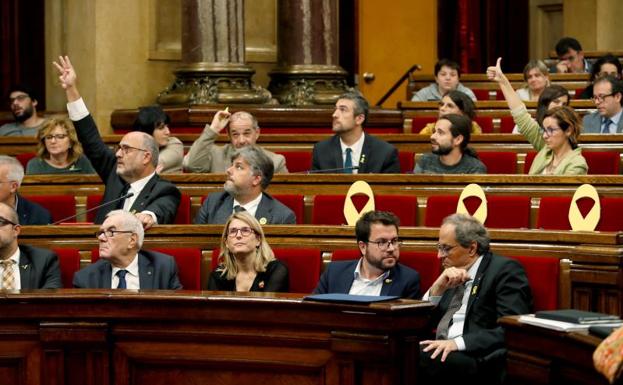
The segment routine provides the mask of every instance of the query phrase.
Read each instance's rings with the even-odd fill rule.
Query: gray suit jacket
[[[19,245],[20,253],[20,258],[19,267],[21,286],[22,289],[37,289],[62,288],[60,268],[57,255],[50,250],[38,248],[26,245]]]
[[[141,250],[138,252],[139,276],[140,289],[157,289],[172,290],[183,289],[178,277],[177,266],[173,257],[159,252]],[[85,288],[110,289],[112,280],[112,266],[109,261],[101,258],[95,262],[75,273],[73,281],[73,286],[77,288]]]
[[[212,193],[208,195],[194,221],[195,224],[225,224],[233,211],[233,197],[228,193],[224,191]],[[264,192],[255,214],[256,219],[263,224],[296,224],[296,216],[292,210],[268,194]],[[261,220],[265,217],[265,221]]]
[[[593,113],[585,115],[583,119],[583,124],[584,126],[583,133],[592,134],[597,134],[601,133],[602,120],[602,116],[597,112],[593,112]],[[623,133],[623,114],[618,123],[616,133]]]

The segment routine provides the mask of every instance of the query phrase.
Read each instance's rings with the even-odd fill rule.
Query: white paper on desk
[[[581,332],[588,333],[588,329],[591,325],[571,323],[546,319],[542,318],[536,318],[533,313],[529,315],[522,315],[518,318],[520,322],[549,329],[560,331],[571,332]]]

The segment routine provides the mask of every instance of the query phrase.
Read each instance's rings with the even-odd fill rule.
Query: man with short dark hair
[[[592,99],[598,111],[584,116],[583,121],[584,128],[582,133],[608,134],[623,133],[623,121],[622,117],[623,107],[623,82],[615,77],[607,75],[599,78],[593,83],[593,95]]]
[[[475,151],[468,147],[471,135],[471,120],[465,116],[456,114],[449,114],[440,117],[437,121],[431,139],[432,153],[423,154],[415,166],[414,173],[419,174],[423,173],[454,174],[470,174],[474,173],[483,174],[487,173],[486,167],[478,158]]]
[[[591,73],[591,64],[585,59],[581,45],[577,39],[570,37],[563,37],[558,42],[555,47],[556,52],[558,56],[559,61],[556,65],[556,72],[561,73]]]
[[[368,103],[364,97],[357,93],[351,92],[340,96],[336,104],[335,110],[332,116],[333,120],[333,130],[336,134],[332,137],[315,144],[313,149],[312,162],[312,170],[339,173],[400,173],[400,167],[397,149],[392,145],[364,132],[364,126],[368,117]]]
[[[21,231],[21,226],[16,212],[10,205],[0,202],[0,289],[9,290],[62,288],[61,275],[57,255],[51,251],[26,245],[18,245],[18,237]]]
[[[436,63],[434,68],[435,82],[426,87],[423,88],[414,93],[411,100],[414,101],[439,101],[449,92],[454,90],[462,92],[474,101],[476,101],[476,97],[472,90],[464,86],[460,82],[460,68],[457,62],[447,59],[441,59]]]
[[[256,118],[250,113],[243,111],[239,111],[233,114],[226,110],[221,110],[215,114],[210,125],[206,125],[200,137],[194,142],[184,160],[184,169],[191,172],[218,173],[225,172],[230,165],[231,156],[236,150],[249,145],[255,145],[260,134],[260,128]],[[274,164],[275,173],[287,173],[285,156],[262,149]],[[214,143],[217,137],[225,128],[231,142],[223,146],[218,146]]]
[[[444,270],[422,298],[431,302],[436,306],[431,317],[431,327],[436,329],[436,339],[421,341],[420,363],[418,383],[433,384],[465,383],[470,384],[500,384],[503,377],[505,352],[504,330],[497,323],[498,317],[530,313],[532,309],[532,295],[524,269],[519,262],[494,254],[489,250],[490,238],[484,226],[473,217],[462,214],[454,214],[444,219],[439,232],[438,255]]]
[[[0,201],[6,204],[16,210],[21,225],[46,225],[52,223],[52,216],[48,210],[36,203],[30,201],[17,193],[20,187],[24,176],[24,170],[22,164],[15,158],[5,155],[0,155]]]
[[[46,120],[37,114],[37,110],[38,100],[33,90],[28,85],[22,84],[12,85],[9,90],[8,95],[8,101],[9,105],[16,122],[6,123],[0,127],[0,136],[36,136],[39,129],[42,127]]]
[[[102,140],[95,123],[78,91],[76,84],[77,77],[69,57],[59,57],[59,63],[53,62],[60,74],[61,86],[66,90],[68,115],[75,125],[78,138],[84,149],[85,154],[106,186],[102,201],[104,205],[97,212],[95,223],[102,223],[109,211],[119,208],[133,212],[147,230],[157,224],[169,224],[174,222],[181,197],[180,191],[171,182],[161,179],[156,172],[159,151],[158,146],[152,136],[143,132],[130,132],[123,136],[116,150],[112,151]],[[116,204],[111,201],[118,200]]]
[[[363,295],[393,295],[405,298],[419,298],[420,293],[419,289],[420,281],[419,273],[412,269],[399,263],[401,241],[398,237],[399,225],[399,220],[393,213],[380,211],[368,211],[358,220],[355,227],[357,243],[362,257],[353,261],[341,261],[331,262],[321,277],[317,286],[314,290],[314,294],[336,293]]]
[[[175,260],[171,256],[157,252],[141,250],[144,239],[144,232],[142,224],[137,217],[124,210],[115,210],[109,212],[96,235],[99,243],[99,260],[75,273],[73,281],[74,287],[81,288],[108,289],[112,288],[123,289],[158,289],[173,290],[182,289]]]
[[[196,217],[194,223],[199,224],[224,224],[233,212],[244,210],[255,216],[261,224],[296,224],[296,217],[293,211],[264,191],[269,186],[274,170],[274,163],[259,146],[244,146],[233,153],[231,157],[231,166],[226,170],[227,179],[224,185],[224,191],[209,194]]]

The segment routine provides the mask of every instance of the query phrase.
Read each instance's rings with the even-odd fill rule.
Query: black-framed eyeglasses
[[[9,100],[9,104],[11,104],[15,101],[20,101],[20,102],[30,97],[28,94],[21,94],[14,97],[9,97],[8,102]]]
[[[606,97],[613,96],[614,94],[615,93],[611,93],[609,94],[597,95],[593,95],[593,97],[591,98],[593,101],[594,102],[602,102],[604,101]]]
[[[455,248],[459,246],[458,244],[454,245],[447,245],[437,243],[436,247],[439,253],[443,256],[448,256],[451,251]]]
[[[368,240],[367,244],[368,243],[376,244],[378,248],[382,251],[389,249],[390,245],[396,247],[394,248],[398,248],[401,246],[402,242],[399,238],[395,238],[390,240],[386,240],[382,239],[378,241],[374,241]]]
[[[119,144],[114,147],[114,151],[115,155],[120,149],[124,155],[126,155],[133,150],[145,152],[148,152],[148,150],[143,149],[131,146],[124,144]]]
[[[545,135],[550,136],[554,135],[557,130],[561,130],[562,132],[562,129],[558,127],[541,127],[541,133],[543,134],[547,134]]]
[[[237,236],[239,232],[240,233],[242,237],[248,237],[252,234],[256,232],[255,231],[249,227],[243,227],[239,228],[231,227],[228,230],[228,236],[233,238]]]
[[[120,233],[134,233],[134,231],[124,230],[105,229],[107,230],[100,230],[96,232],[95,233],[96,238],[98,238],[102,235],[105,235],[106,238],[111,238],[115,236],[115,234]]]
[[[5,218],[0,216],[0,227],[7,225],[17,226],[18,224],[11,221]]]
[[[52,141],[54,139],[58,140],[62,140],[68,137],[68,135],[66,134],[52,134],[44,136],[44,139],[48,141]]]

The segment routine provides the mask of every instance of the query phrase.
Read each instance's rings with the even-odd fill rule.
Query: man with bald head
[[[7,204],[0,202],[0,288],[6,290],[36,289],[49,288],[62,288],[61,275],[57,256],[52,251],[25,245],[18,245],[18,239],[21,229],[17,213],[13,208]]]
[[[201,135],[193,144],[184,160],[184,169],[191,172],[216,173],[225,173],[231,164],[231,158],[235,151],[247,146],[255,145],[260,133],[260,129],[256,118],[250,113],[242,111],[231,113],[227,109],[216,112],[210,125],[206,125]],[[285,157],[262,148],[263,152],[273,161],[275,173],[287,173]],[[215,141],[220,132],[226,129],[231,142],[223,146],[216,146]]]
[[[99,209],[94,222],[101,224],[109,212],[117,208],[132,212],[141,222],[146,230],[156,224],[164,224],[173,223],[181,197],[179,190],[170,182],[160,179],[156,172],[158,161],[158,146],[153,137],[143,132],[130,132],[123,137],[114,152],[108,148],[102,140],[95,123],[78,91],[76,84],[77,77],[69,57],[59,57],[59,62],[54,64],[58,71],[61,85],[66,91],[68,113],[76,128],[77,134],[86,155],[106,186],[102,204],[107,204]]]

